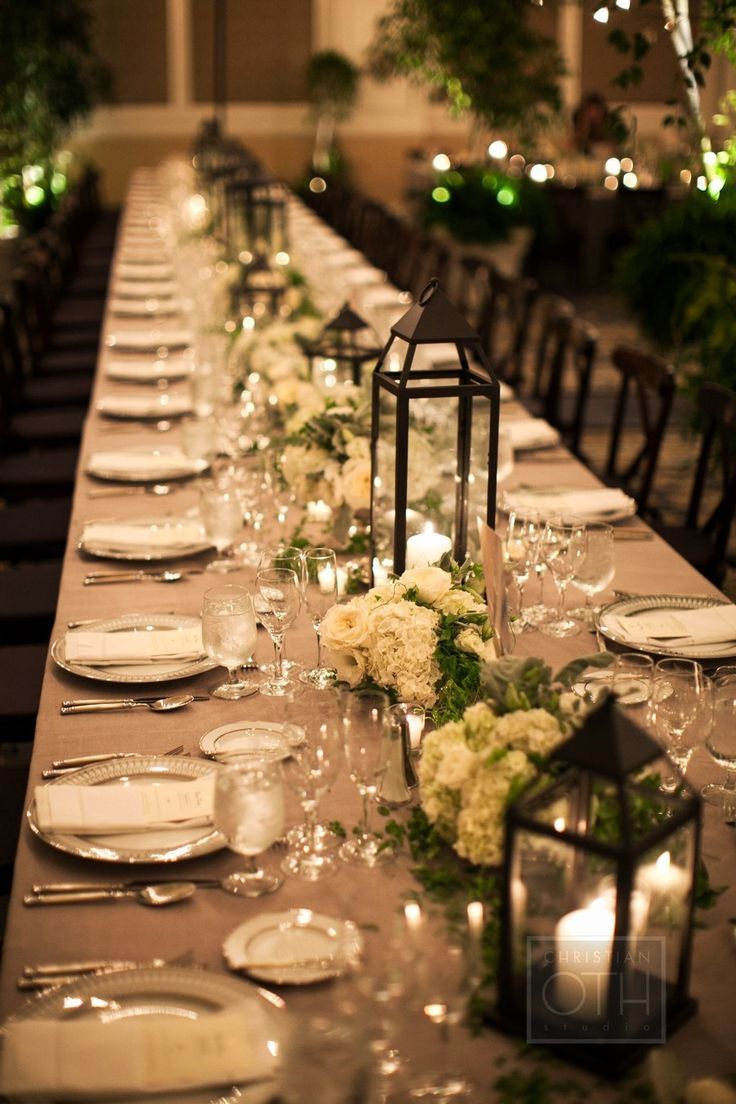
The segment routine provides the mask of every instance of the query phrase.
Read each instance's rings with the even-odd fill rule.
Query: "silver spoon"
[[[184,881],[158,884],[150,884],[140,888],[96,890],[86,890],[78,892],[43,894],[32,894],[24,897],[24,906],[34,906],[96,902],[111,900],[119,900],[131,898],[144,905],[155,907],[167,906],[188,899],[194,894],[196,887],[194,883]]]
[[[132,698],[101,702],[93,704],[62,704],[59,711],[64,715],[77,713],[115,711],[143,708],[156,712],[166,712],[182,708],[194,701],[194,695],[182,693],[149,701],[136,700]]]

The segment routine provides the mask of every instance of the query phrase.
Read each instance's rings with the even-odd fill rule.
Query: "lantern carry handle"
[[[435,277],[430,280],[419,295],[418,300],[418,306],[425,306],[430,300],[439,286],[439,279]]]

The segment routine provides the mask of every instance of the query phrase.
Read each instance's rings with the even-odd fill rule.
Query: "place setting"
[[[85,469],[88,475],[111,482],[154,483],[164,480],[187,479],[206,472],[210,465],[208,458],[188,456],[180,446],[162,444],[154,447],[142,445],[124,449],[94,450],[87,459]]]
[[[163,355],[172,350],[178,350],[190,347],[192,343],[192,336],[191,331],[184,329],[169,328],[164,330],[152,329],[140,330],[136,329],[112,331],[105,339],[105,345],[108,349],[123,353],[141,353],[145,352],[158,354],[160,360],[162,356],[159,350],[163,351]]]
[[[121,394],[111,393],[102,395],[95,403],[95,410],[105,418],[139,421],[159,421],[163,419],[178,419],[192,412],[191,399],[187,393],[160,389],[156,394]]]
[[[213,548],[198,517],[171,515],[120,519],[113,517],[84,521],[77,545],[79,551],[91,557],[125,561],[154,562],[194,556]]]
[[[187,379],[193,371],[193,359],[185,353],[161,357],[129,355],[123,358],[108,356],[105,360],[103,371],[106,377],[114,381],[161,385],[161,381],[167,383]]]

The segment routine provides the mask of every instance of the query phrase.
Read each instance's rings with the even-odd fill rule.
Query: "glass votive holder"
[[[393,716],[405,721],[408,728],[410,747],[412,753],[420,752],[425,723],[425,708],[415,702],[400,702],[391,707],[390,712]]]
[[[182,437],[182,447],[186,456],[191,459],[205,459],[210,461],[216,450],[216,424],[214,418],[207,416],[203,417],[191,416],[183,419],[181,423]]]

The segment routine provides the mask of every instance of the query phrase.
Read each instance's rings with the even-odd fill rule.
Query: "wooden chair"
[[[596,330],[574,316],[572,305],[568,301],[555,297],[548,301],[544,314],[535,364],[532,397],[526,404],[533,414],[543,417],[559,431],[566,445],[576,455],[582,457],[581,442],[593,368],[598,344],[598,335]]]
[[[722,583],[728,563],[727,554],[730,533],[736,508],[736,393],[716,383],[706,382],[700,388],[697,403],[701,424],[702,440],[684,524],[680,526],[655,526],[658,532],[690,563],[718,586]],[[714,497],[707,493],[716,481],[719,485]]]
[[[619,345],[612,351],[612,362],[620,376],[620,380],[604,476],[607,483],[621,487],[636,499],[639,513],[646,514],[662,443],[674,400],[676,385],[674,368],[661,358],[629,346]],[[633,455],[622,458],[625,437],[628,443],[631,436],[626,421],[633,407],[635,414],[635,433],[636,443]]]
[[[521,277],[507,277],[489,266],[489,282],[485,302],[480,313],[478,328],[479,335],[496,375],[514,388],[520,388],[523,382],[524,368],[524,357],[529,336],[530,321],[538,289],[535,281]]]

